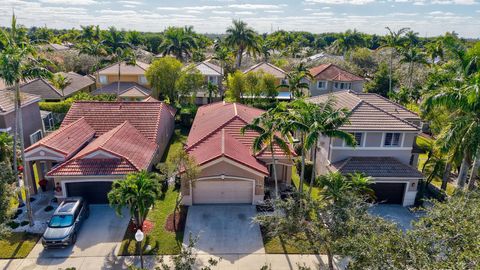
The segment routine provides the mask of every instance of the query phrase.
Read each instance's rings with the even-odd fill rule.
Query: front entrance
[[[391,204],[402,204],[404,196],[405,190],[405,183],[374,183],[371,188],[374,190],[376,198],[376,202],[380,203]]]
[[[107,195],[110,190],[111,190],[113,182],[107,181],[101,182],[85,182],[65,183],[67,197],[71,197],[78,196],[82,197],[90,204],[108,204],[108,200]]]
[[[231,203],[240,204],[252,204],[253,200],[253,181],[239,180],[202,180],[194,182],[192,189],[193,193],[193,204],[233,204]]]

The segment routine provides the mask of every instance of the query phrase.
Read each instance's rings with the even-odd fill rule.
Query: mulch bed
[[[148,234],[154,227],[154,222],[153,222],[149,220],[145,220],[143,225],[142,232],[145,232],[143,233]],[[131,221],[129,224],[128,228],[130,232],[136,232],[137,230],[137,226]]]
[[[165,227],[166,230],[171,232],[184,231],[186,221],[187,213],[187,208],[182,206],[181,205],[180,210],[181,211],[176,211],[176,212],[169,215],[166,222]],[[175,215],[175,225],[174,222],[174,213]]]

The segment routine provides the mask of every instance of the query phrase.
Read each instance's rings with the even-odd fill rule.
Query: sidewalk
[[[295,255],[273,254],[245,254],[207,255],[198,255],[196,269],[199,269],[206,264],[209,258],[217,259],[222,258],[218,265],[212,268],[214,270],[224,270],[228,269],[239,270],[243,269],[252,270],[259,270],[266,265],[270,266],[272,270],[289,270],[298,269],[298,265],[310,267],[312,269],[326,269],[326,265],[324,264],[327,260],[326,256],[314,255]],[[77,270],[116,269],[126,269],[133,263],[139,266],[139,257],[122,257],[113,255],[105,257],[80,257],[58,258],[39,258],[8,260],[0,260],[0,269],[23,270],[46,269],[51,270],[64,269],[73,267]],[[158,264],[157,259],[153,256],[145,256],[144,259],[146,269],[154,269]],[[169,256],[165,256],[165,260],[169,261]],[[340,269],[345,266],[337,265]]]

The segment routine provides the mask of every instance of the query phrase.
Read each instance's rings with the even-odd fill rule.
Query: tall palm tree
[[[347,109],[339,109],[335,108],[335,101],[333,98],[329,98],[323,103],[317,104],[317,109],[313,111],[312,122],[309,126],[304,148],[312,150],[312,161],[314,165],[312,169],[311,180],[310,178],[309,194],[310,196],[313,186],[316,172],[315,171],[316,158],[317,158],[316,150],[318,139],[323,136],[342,139],[348,145],[353,146],[356,144],[354,136],[347,132],[340,130],[341,127],[349,123],[348,117],[351,116]]]
[[[444,54],[443,43],[441,39],[439,39],[439,40],[425,44],[425,48],[426,54],[428,57],[431,63],[430,63],[433,67],[435,64],[435,62],[437,58],[439,58],[443,60]]]
[[[280,109],[278,107],[270,109],[259,117],[255,118],[252,122],[241,128],[241,133],[244,134],[247,130],[256,131],[259,135],[254,140],[252,147],[253,153],[254,155],[266,148],[270,151],[272,160],[272,167],[275,185],[275,198],[278,198],[278,181],[276,167],[276,161],[274,148],[275,146],[279,147],[282,151],[288,155],[290,155],[291,151],[287,142],[280,132],[283,128],[282,118]]]
[[[332,48],[335,52],[340,53],[345,57],[347,53],[357,47],[362,46],[366,43],[361,34],[355,28],[352,32],[352,30],[348,30],[344,33],[336,40],[332,43]]]
[[[62,98],[66,99],[65,98],[65,96],[64,89],[68,87],[71,83],[71,79],[67,77],[60,73],[59,73],[57,74],[56,74],[52,77],[51,82],[53,85],[55,87],[60,90],[61,90],[62,94]]]
[[[309,90],[309,85],[308,81],[312,80],[314,78],[307,69],[302,65],[304,64],[299,64],[297,67],[286,75],[287,83],[279,85],[278,88],[288,88],[290,92],[290,99],[296,99],[301,98],[305,96],[305,90]]]
[[[13,87],[15,94],[15,120],[14,145],[20,140],[21,159],[23,164],[23,168],[27,169],[26,164],[24,150],[24,142],[22,110],[22,97],[20,93],[20,83],[23,81],[38,78],[51,78],[51,73],[42,65],[48,61],[38,58],[34,47],[27,42],[20,41],[17,35],[19,31],[17,27],[15,14],[12,18],[11,28],[8,31],[4,29],[0,29],[0,40],[3,44],[4,49],[0,53],[0,76],[8,87]],[[26,204],[30,225],[33,226],[33,213],[30,204],[29,184],[25,176],[23,179],[26,187]],[[19,188],[21,185],[17,165],[14,164],[15,175],[18,182]],[[16,161],[18,158],[15,150],[14,155]]]
[[[240,68],[242,61],[243,53],[246,52],[252,53],[254,54],[259,51],[257,33],[244,22],[239,20],[233,20],[233,25],[226,29],[227,34],[226,41],[228,45],[236,51],[236,67]]]
[[[402,45],[404,41],[404,37],[402,36],[410,29],[408,28],[402,28],[397,31],[394,31],[388,27],[386,27],[389,33],[385,36],[384,44],[379,48],[390,48],[389,67],[389,92],[392,92],[392,83],[393,63],[393,59],[396,52],[398,48]]]
[[[208,92],[208,103],[209,105],[212,101],[213,96],[216,96],[218,93],[218,86],[210,82],[208,82],[206,87]]]
[[[114,54],[117,50],[118,49],[124,49],[130,46],[126,40],[125,39],[123,32],[119,31],[114,27],[113,26],[109,28],[107,32],[105,32],[103,43],[107,49],[110,54]]]
[[[401,57],[400,62],[403,63],[407,63],[408,65],[408,73],[409,79],[408,77],[409,84],[408,86],[411,91],[413,87],[413,77],[415,66],[415,65],[420,64],[426,64],[425,54],[421,50],[416,47],[408,46],[410,47],[405,48],[401,50]]]
[[[92,41],[94,37],[95,33],[95,30],[93,25],[89,25],[85,26],[81,25],[81,32],[79,36],[78,37],[80,40],[88,43]]]
[[[117,99],[121,98],[120,97],[121,72],[121,64],[124,63],[127,65],[131,65],[132,66],[136,65],[136,57],[134,53],[131,49],[127,48],[128,49],[117,48],[115,52],[112,56],[112,60],[117,63],[118,70],[117,91]]]
[[[197,48],[197,45],[195,37],[190,30],[187,33],[184,28],[173,27],[169,27],[164,33],[164,38],[158,49],[164,55],[173,54],[178,60],[183,61],[185,57],[190,58],[192,53],[192,50]]]
[[[214,59],[220,62],[220,65],[223,71],[223,79],[227,78],[226,77],[226,75],[225,68],[227,63],[231,58],[231,52],[228,47],[222,44],[218,43],[216,43],[214,47],[214,52],[213,59]]]
[[[92,41],[92,42],[81,44],[79,48],[79,52],[80,54],[84,54],[92,56],[95,58],[95,63],[94,72],[96,72],[96,78],[99,79],[100,61],[100,57],[104,57],[108,55],[107,51],[103,43],[101,42],[96,41]]]

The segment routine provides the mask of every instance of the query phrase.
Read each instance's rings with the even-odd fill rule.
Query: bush
[[[17,219],[23,212],[23,210],[21,209],[17,209],[13,217],[13,219]]]
[[[313,164],[311,161],[305,160],[305,167],[304,182],[308,184],[310,180],[312,174],[313,168]],[[299,177],[301,174],[301,156],[300,158],[296,160],[296,167]]]
[[[39,103],[40,110],[51,111],[49,112],[60,113],[67,113],[70,108],[71,104],[70,102],[62,101],[58,102],[39,102]]]
[[[7,221],[7,226],[11,228],[11,229],[15,229],[19,227],[20,224],[17,222],[13,221],[9,221],[8,223]]]
[[[29,224],[29,221],[25,221],[27,220],[23,221],[20,223],[20,226],[25,226]]]

